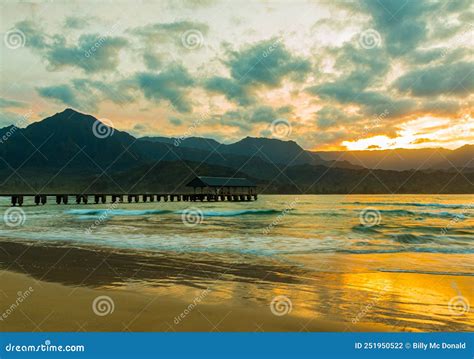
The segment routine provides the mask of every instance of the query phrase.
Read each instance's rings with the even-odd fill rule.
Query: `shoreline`
[[[464,331],[473,327],[474,317],[472,310],[465,313],[451,313],[448,303],[459,294],[469,303],[474,302],[472,290],[473,274],[465,271],[465,275],[442,272],[447,255],[439,254],[362,255],[326,254],[294,256],[284,262],[270,258],[222,255],[171,253],[145,253],[86,248],[49,246],[45,243],[30,244],[0,241],[0,316],[28,291],[28,297],[6,318],[0,319],[0,331],[189,331],[197,332],[218,331],[312,332],[393,331]],[[392,272],[399,267],[400,260],[416,265],[418,271],[430,269],[439,273]],[[93,307],[95,299],[99,301],[101,310],[114,310],[110,314],[102,316],[95,313]],[[448,255],[453,261],[468,263],[469,255]]]
[[[215,305],[202,302],[191,308],[190,303],[163,295],[137,293],[129,290],[105,289],[94,289],[82,287],[76,287],[36,280],[27,275],[0,270],[0,277],[2,281],[2,292],[0,292],[0,310],[13,301],[14,297],[27,288],[33,288],[32,293],[5,318],[0,321],[0,331],[5,332],[43,331],[54,332],[94,331],[115,332],[125,331],[144,332],[205,332],[214,331],[237,332],[241,331],[254,332],[262,331],[269,332],[296,332],[300,331],[321,332],[336,332],[345,331],[347,326],[342,322],[321,320],[317,318],[310,320],[293,316],[278,317],[272,314],[270,310],[264,311],[240,306],[221,304]],[[390,331],[389,326],[362,323],[350,331]],[[100,315],[95,313],[93,307],[97,299],[104,301],[95,311],[103,310]],[[185,312],[184,318],[178,322],[176,318],[180,317]]]

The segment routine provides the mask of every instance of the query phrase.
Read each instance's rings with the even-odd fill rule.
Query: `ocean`
[[[45,206],[24,206],[24,223],[20,226],[4,226],[0,232],[0,237],[37,242],[42,241],[64,246],[77,245],[117,248],[141,251],[217,252],[263,256],[280,256],[326,252],[359,253],[425,252],[474,254],[474,196],[458,195],[402,195],[390,196],[380,195],[326,196],[304,195],[262,195],[257,202],[227,202],[213,203],[167,202],[84,205],[58,205],[50,203]]]
[[[83,269],[80,264],[64,265],[61,273],[48,272],[46,279],[75,285],[128,287],[132,285],[140,290],[163,286],[177,293],[176,286],[205,288],[212,285],[221,300],[237,301],[243,305],[249,302],[257,305],[269,301],[277,294],[291,298],[292,315],[306,318],[335,316],[346,319],[349,327],[361,321],[383,324],[394,330],[465,330],[473,328],[474,318],[470,305],[473,301],[474,275],[474,195],[260,195],[256,202],[168,202],[78,205],[74,204],[37,206],[27,203],[20,209],[11,210],[5,198],[1,204],[5,222],[0,231],[0,248],[9,251],[8,242],[37,248],[68,249],[127,256],[126,265],[121,259],[114,279],[71,281],[65,273],[73,267],[79,272]],[[23,263],[16,269],[40,277],[32,263]],[[453,315],[450,300],[461,297],[461,315]],[[5,269],[11,267],[11,256],[0,255],[0,265]],[[93,266],[92,261],[85,259],[83,266]],[[43,263],[46,268],[56,263]],[[137,269],[131,275],[129,268]]]

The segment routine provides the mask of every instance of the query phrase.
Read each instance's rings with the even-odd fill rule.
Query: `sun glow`
[[[401,125],[396,137],[391,138],[385,135],[379,135],[351,141],[343,141],[342,144],[348,150],[379,150],[401,148],[408,148],[441,147],[453,149],[460,147],[464,144],[474,141],[474,120],[468,114],[460,118],[455,119],[430,117],[428,116],[419,118],[405,123]]]

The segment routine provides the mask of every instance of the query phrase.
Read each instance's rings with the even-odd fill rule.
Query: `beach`
[[[367,196],[262,196],[263,200],[250,204],[196,204],[204,214],[199,225],[184,225],[180,214],[187,204],[136,204],[109,209],[106,205],[23,207],[26,217],[22,226],[0,230],[0,331],[285,331],[301,332],[388,331],[471,331],[474,326],[474,316],[471,306],[474,301],[473,229],[469,196],[439,196],[410,199],[398,197],[391,201]],[[366,208],[376,208],[382,217],[370,226],[362,225],[360,213]]]

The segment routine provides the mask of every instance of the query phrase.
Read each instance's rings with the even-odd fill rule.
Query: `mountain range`
[[[295,142],[275,139],[247,137],[235,143],[223,144],[213,139],[196,137],[181,138],[153,137],[137,138],[125,132],[107,127],[94,117],[71,109],[66,110],[21,129],[10,126],[0,129],[0,191],[4,193],[16,191],[40,192],[48,190],[61,191],[118,191],[122,192],[145,191],[186,191],[184,184],[196,175],[247,177],[257,183],[262,191],[268,193],[474,193],[473,145],[466,145],[456,150],[434,149],[412,150],[334,152],[315,152],[304,150]],[[97,132],[97,127],[106,132],[104,136]]]
[[[465,145],[454,150],[442,148],[404,149],[382,150],[348,151],[331,151],[325,152],[321,151],[315,152],[322,159],[328,161],[346,161],[353,164],[367,168],[376,169],[399,170],[398,171],[415,169],[424,170],[432,169],[469,168],[474,168],[474,145]]]

